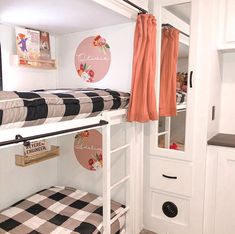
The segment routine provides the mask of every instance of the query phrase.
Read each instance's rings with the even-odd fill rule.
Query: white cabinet
[[[163,120],[159,119],[159,126],[155,121],[149,125],[148,132],[149,137],[146,141],[146,148],[145,173],[144,214],[144,227],[155,233],[164,234],[202,234],[202,227],[200,222],[202,218],[198,216],[202,205],[197,201],[201,195],[197,185],[195,186],[196,181],[203,173],[202,169],[199,176],[195,175],[196,165],[195,158],[198,156],[193,157],[193,143],[195,110],[195,99],[196,87],[194,78],[195,66],[194,60],[198,49],[197,41],[195,39],[198,35],[196,32],[198,27],[197,8],[198,0],[187,1],[179,0],[160,0],[154,1],[154,12],[157,18],[158,26],[158,37],[157,44],[158,48],[157,53],[158,57],[156,93],[159,94],[160,90],[160,67],[161,55],[159,51],[161,51],[161,31],[162,23],[168,23],[181,30],[181,37],[186,37],[187,45],[191,42],[189,47],[185,45],[181,51],[179,59],[182,59],[181,55],[184,49],[185,54],[184,58],[187,59],[188,70],[193,72],[189,74],[187,96],[187,105],[183,108],[178,108],[177,116],[170,120],[168,116]],[[189,18],[185,21],[181,19],[176,9],[186,11]],[[170,145],[175,142],[178,146],[175,151]],[[164,208],[169,205],[169,212],[165,212]],[[190,34],[188,38],[183,33]]]
[[[122,0],[93,0],[93,1],[98,3],[103,6],[108,8],[126,17],[131,19],[136,18],[137,14],[140,11],[129,4]],[[148,0],[131,0],[130,2],[148,11]]]
[[[235,13],[234,15],[235,9],[235,1],[233,0],[220,0],[220,19],[219,17],[220,23],[220,34],[219,49],[222,49],[235,48],[235,26],[234,28],[235,22]]]
[[[226,147],[209,146],[208,149],[207,172],[205,208],[205,227],[204,234],[235,234],[235,226],[234,222],[235,218],[235,160],[235,149]]]
[[[174,160],[160,159],[161,158],[152,157],[150,160],[150,187],[153,189],[158,189],[167,192],[178,194],[178,195],[191,196],[192,190],[192,167],[190,163],[186,162],[182,162]]]
[[[145,191],[144,216],[144,222],[145,228],[160,234],[191,234],[190,230],[191,208],[192,182],[192,164],[189,162],[178,161],[178,160],[165,159],[153,156],[147,160],[146,173],[148,177],[148,186],[147,191]]]

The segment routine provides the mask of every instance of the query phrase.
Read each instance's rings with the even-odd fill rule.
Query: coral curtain
[[[127,117],[129,121],[144,122],[151,120],[155,120],[158,118],[156,106],[155,85],[156,56],[156,20],[154,16],[150,14],[140,14],[137,18],[134,41],[134,47],[132,79],[132,86],[131,95],[128,113]]]
[[[161,67],[160,88],[160,92],[159,115],[162,116],[176,116],[176,86],[177,64],[178,58],[179,36],[179,30],[172,28],[163,28],[162,31],[161,57]]]

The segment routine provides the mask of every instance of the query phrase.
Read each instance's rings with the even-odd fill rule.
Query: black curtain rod
[[[124,2],[132,6],[140,11],[140,13],[146,14],[147,12],[148,14],[148,11],[140,7],[132,2],[128,0],[123,0]]]
[[[53,136],[61,135],[67,133],[79,131],[87,129],[101,126],[109,124],[108,123],[108,122],[104,120],[100,120],[100,122],[96,124],[93,124],[80,127],[63,130],[53,132],[42,134],[32,136],[28,137],[22,137],[21,135],[17,135],[16,134],[15,139],[6,141],[0,142],[0,147],[3,146],[12,145],[10,144],[15,144],[23,142],[23,143],[25,146],[29,145],[31,140],[35,140],[41,138],[45,138]]]
[[[162,24],[162,27],[169,27],[176,28],[170,24],[166,23],[168,24]],[[189,35],[183,32],[178,29],[176,29],[180,31],[179,32],[185,36],[190,37]]]

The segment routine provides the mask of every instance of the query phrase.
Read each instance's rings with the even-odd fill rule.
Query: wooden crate
[[[59,147],[57,146],[51,146],[51,150],[45,152],[39,153],[35,155],[30,156],[20,155],[15,155],[15,162],[17,166],[19,166],[23,167],[27,166],[44,161],[55,157],[59,156]]]

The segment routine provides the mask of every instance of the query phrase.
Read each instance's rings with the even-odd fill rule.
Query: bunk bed
[[[98,128],[102,128],[103,144],[103,199],[93,194],[69,188],[57,187],[50,188],[39,192],[23,200],[18,202],[0,213],[0,233],[40,233],[58,233],[57,231],[64,233],[124,233],[126,229],[125,222],[127,213],[130,209],[130,205],[123,205],[117,202],[111,201],[111,191],[115,188],[131,179],[131,172],[129,169],[129,175],[111,186],[111,162],[110,155],[115,152],[125,149],[130,151],[131,144],[129,143],[111,150],[110,139],[110,129],[111,125],[120,124],[125,122],[126,110],[129,100],[129,93],[119,92],[107,89],[99,89],[87,88],[84,89],[33,90],[32,92],[0,91],[0,147],[6,147],[15,144],[22,144],[27,145],[31,140],[41,139],[73,133],[84,130]],[[32,135],[32,132],[37,132],[37,135]],[[129,167],[131,158],[129,156]],[[130,197],[130,189],[128,193]]]
[[[31,92],[18,92],[0,91],[0,146],[1,148],[19,144],[27,144],[33,140],[37,140],[74,133],[89,129],[101,128],[102,132],[103,166],[103,189],[102,198],[92,194],[68,187],[52,187],[38,192],[16,203],[0,212],[0,233],[71,233],[103,233],[107,234],[114,233],[135,233],[134,214],[134,171],[131,163],[133,154],[133,143],[135,143],[135,127],[132,123],[129,131],[126,134],[127,143],[116,148],[112,148],[110,140],[111,136],[110,131],[112,125],[120,124],[126,122],[126,110],[129,100],[129,94],[106,89],[68,89],[64,90],[35,90]],[[111,155],[122,150],[125,150],[130,159],[126,160],[128,173],[125,177],[111,185]],[[111,201],[111,191],[127,181],[128,184],[126,194],[127,201],[125,205]],[[141,13],[147,13],[147,11],[128,0],[122,0],[127,4],[135,8]]]

